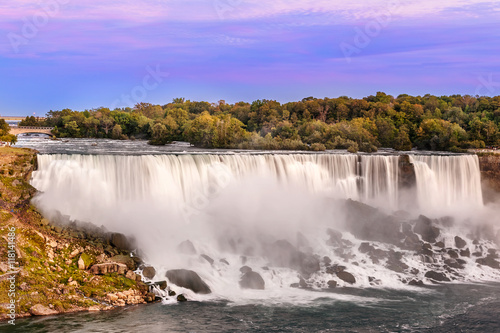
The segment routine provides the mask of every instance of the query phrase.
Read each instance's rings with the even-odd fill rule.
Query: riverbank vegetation
[[[9,133],[10,129],[9,125],[6,123],[4,119],[0,119],[0,143],[3,142],[5,142],[13,144],[17,142],[17,138],[16,136]]]
[[[271,100],[258,100],[251,103],[243,102],[229,104],[222,100],[217,103],[196,102],[178,98],[165,105],[155,105],[147,103],[139,103],[132,108],[124,108],[112,110],[103,107],[84,111],[65,110],[48,112],[46,120],[39,121],[33,117],[27,117],[21,125],[55,127],[53,133],[58,137],[85,137],[127,139],[148,139],[151,144],[161,145],[174,141],[187,141],[196,146],[209,148],[273,149],[321,151],[327,149],[347,149],[352,152],[360,151],[372,152],[381,147],[409,150],[415,147],[428,150],[444,150],[459,151],[463,149],[496,146],[500,145],[500,97],[444,96],[410,96],[405,94],[395,97],[379,92],[375,95],[359,99],[345,97],[320,99],[309,97],[297,102],[281,103]]]

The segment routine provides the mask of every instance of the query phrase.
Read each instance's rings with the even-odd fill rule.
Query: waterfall
[[[249,178],[275,180],[285,187],[299,187],[305,192],[337,199],[353,199],[388,210],[396,210],[400,208],[399,198],[398,167],[399,156],[336,154],[220,154],[127,156],[115,155],[54,155],[38,155],[39,170],[34,173],[32,185],[45,194],[39,200],[58,202],[60,211],[74,218],[86,220],[93,218],[93,212],[100,209],[117,209],[127,203],[147,202],[151,205],[167,206],[171,209],[196,206],[197,202],[209,200],[212,192],[219,192],[230,183],[239,182]],[[415,167],[419,209],[424,210],[459,206],[476,207],[482,206],[480,175],[477,157],[472,155],[438,156],[412,155],[411,160]],[[240,188],[241,193],[245,194],[245,188]]]
[[[479,162],[476,155],[444,156],[434,155],[430,156],[416,155],[412,155],[410,158],[415,167],[415,171],[417,184],[417,194],[420,207],[428,209],[442,212],[447,209],[453,209],[459,207],[465,209],[477,209],[483,206]]]
[[[315,273],[303,275],[311,287],[328,288],[328,280],[335,279],[340,285],[344,283],[328,272],[330,264],[319,260],[327,257],[336,265],[346,266],[356,278],[356,286],[366,287],[403,285],[412,279],[425,279],[427,259],[403,246],[400,262],[392,257],[395,245],[405,241],[402,224],[414,226],[421,213],[431,218],[439,218],[450,212],[456,217],[465,206],[475,215],[482,204],[478,158],[469,155],[443,156],[411,155],[410,160],[414,166],[416,182],[413,188],[400,184],[400,157],[396,155],[338,154],[268,154],[219,153],[215,154],[177,154],[128,156],[116,155],[38,155],[38,170],[33,173],[32,185],[40,191],[33,202],[46,218],[55,220],[66,214],[63,219],[86,221],[110,231],[133,235],[147,262],[157,267],[157,278],[163,280],[167,269],[187,268],[195,270],[210,286],[216,296],[232,299],[243,297],[268,298],[269,294],[242,293],[237,282],[241,277],[240,266],[249,265],[265,279],[266,289],[281,295],[282,289],[299,283],[298,275],[312,268]],[[452,247],[457,234],[472,244],[472,234],[466,230],[447,230],[442,225],[439,240]],[[473,259],[466,259],[468,267],[463,279],[498,278],[493,273],[477,269]],[[279,252],[287,249],[306,263],[297,269],[296,261],[283,265]],[[196,255],[179,253],[178,245],[189,239],[197,250]],[[410,205],[402,201],[415,201],[414,210],[406,214],[392,214]],[[370,241],[378,250],[371,250],[365,241]],[[211,257],[214,262],[208,263],[200,254]],[[379,209],[371,208],[355,200]]]

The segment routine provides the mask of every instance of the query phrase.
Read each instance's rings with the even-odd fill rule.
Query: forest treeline
[[[414,147],[427,150],[444,150],[459,151],[463,149],[496,146],[500,145],[500,97],[446,96],[410,96],[405,94],[395,97],[379,92],[375,95],[359,99],[344,97],[319,99],[311,97],[299,101],[282,104],[273,100],[257,100],[251,103],[243,102],[229,104],[222,100],[217,103],[199,102],[177,98],[165,105],[155,105],[147,103],[138,103],[135,107],[110,110],[104,107],[82,111],[65,110],[48,112],[45,120],[40,121],[33,117],[28,117],[19,125],[32,126],[53,126],[56,137],[132,139],[148,139],[151,144],[161,145],[174,141],[186,141],[196,146],[208,148],[270,149],[303,150],[347,149],[352,152],[373,152],[382,147],[393,148],[397,150],[409,150]]]

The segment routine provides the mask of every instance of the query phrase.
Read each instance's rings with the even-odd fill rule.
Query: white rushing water
[[[33,201],[48,218],[63,214],[73,220],[88,221],[112,231],[134,236],[148,261],[157,268],[156,280],[163,280],[166,269],[187,268],[196,270],[211,287],[215,296],[227,299],[287,299],[298,303],[297,293],[311,293],[288,287],[299,281],[299,274],[295,268],[270,266],[268,244],[284,238],[305,253],[315,253],[320,259],[327,255],[335,264],[344,265],[357,279],[356,286],[365,287],[376,285],[403,286],[402,277],[409,273],[396,273],[357,250],[363,241],[344,231],[346,213],[341,203],[347,198],[363,202],[390,213],[408,205],[402,202],[398,168],[399,156],[336,154],[245,154],[145,155],[137,156],[40,154],[38,158],[38,170],[33,175],[32,184],[41,192]],[[478,210],[483,206],[477,156],[416,156],[411,158],[415,168],[418,204],[414,213],[433,212],[438,208],[448,213],[466,205]],[[264,277],[267,292],[241,290],[237,284],[241,275],[239,268],[245,263]],[[422,280],[426,263],[409,251],[401,260],[417,273],[411,273]],[[339,229],[349,249],[340,252],[328,244],[327,228]],[[326,264],[321,262],[321,271],[307,277],[311,286],[324,289],[332,277],[324,272]],[[493,272],[478,271],[474,262],[469,260],[466,267],[467,279],[492,278]],[[197,250],[197,256],[178,254],[178,244],[189,239]],[[443,232],[440,239],[451,244],[455,234]],[[394,249],[394,245],[375,242],[380,249],[387,251]],[[216,260],[211,264],[199,257],[202,253]],[[204,299],[185,290],[181,290],[194,299]],[[467,231],[463,231],[462,238],[467,238]],[[342,280],[338,286],[346,285]]]
[[[415,168],[419,205],[426,208],[428,211],[439,212],[448,211],[449,209],[472,210],[480,208],[483,204],[480,174],[478,158],[476,155],[448,156],[432,156],[414,155],[416,156],[409,156]]]

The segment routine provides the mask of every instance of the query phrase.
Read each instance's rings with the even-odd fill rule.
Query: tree
[[[113,127],[112,132],[112,138],[115,139],[123,139],[122,128],[119,124],[117,124]]]
[[[17,142],[17,137],[14,135],[9,133],[10,131],[10,127],[7,122],[3,119],[0,119],[0,141],[7,142],[14,144]]]

